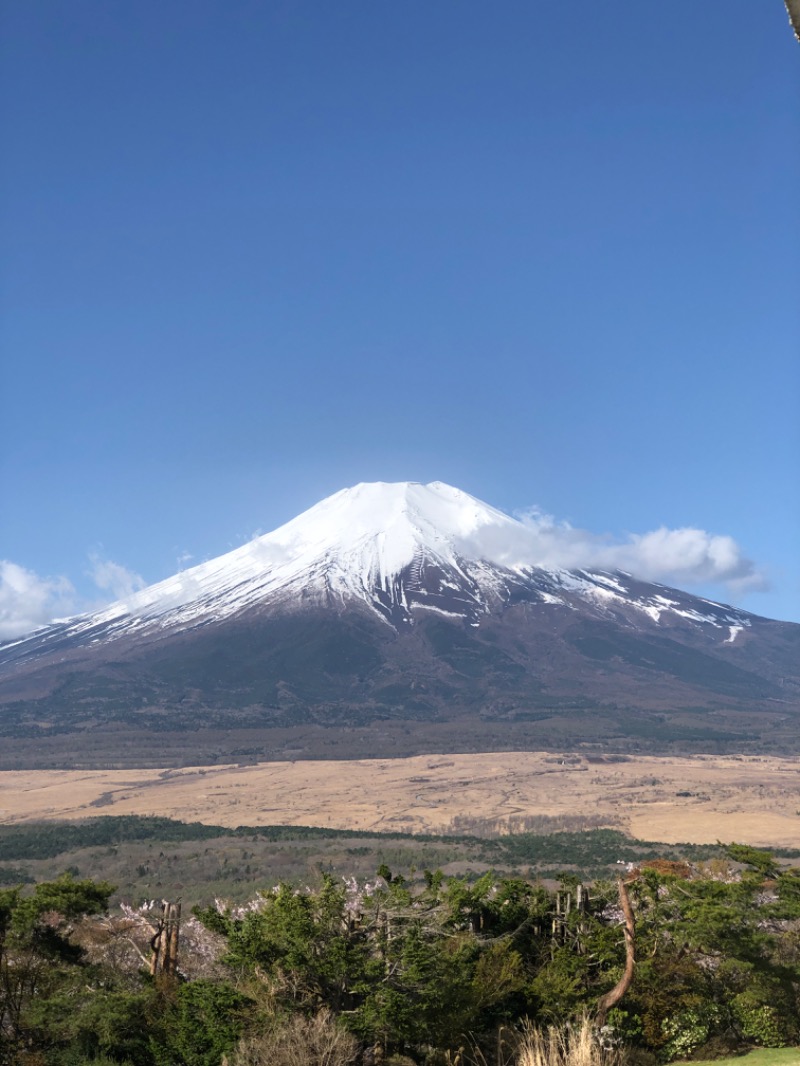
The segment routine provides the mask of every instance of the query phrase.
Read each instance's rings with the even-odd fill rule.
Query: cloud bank
[[[9,560],[0,560],[0,641],[10,640],[31,632],[58,619],[104,606],[113,600],[122,599],[145,586],[142,578],[119,564],[93,553],[89,557],[90,566],[87,575],[102,595],[99,602],[95,599],[90,603],[81,599],[72,583],[64,576],[44,577]]]
[[[734,538],[691,527],[672,529],[664,527],[642,534],[629,534],[621,538],[595,534],[555,519],[535,508],[516,514],[521,524],[509,538],[507,530],[499,527],[486,527],[469,538],[465,546],[504,566],[538,566],[571,569],[604,570],[624,570],[641,579],[684,587],[705,584],[720,584],[732,596],[767,589],[768,581],[752,560],[746,557]]]
[[[32,571],[7,560],[0,560],[0,640],[8,640],[47,624],[56,617],[73,613],[76,608],[76,595],[74,587],[65,577],[41,577]]]

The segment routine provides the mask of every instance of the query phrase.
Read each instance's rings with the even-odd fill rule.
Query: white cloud
[[[141,577],[123,566],[108,559],[103,559],[98,553],[91,553],[89,558],[91,566],[88,575],[97,587],[104,592],[109,592],[115,600],[124,599],[145,586],[145,582]]]
[[[664,527],[642,534],[628,534],[621,538],[595,534],[560,521],[533,507],[517,516],[523,524],[509,540],[506,530],[494,527],[479,530],[465,546],[481,553],[487,558],[506,566],[529,565],[574,569],[625,570],[642,579],[675,585],[681,587],[712,583],[724,585],[730,594],[737,595],[767,588],[767,580],[732,537],[690,527],[674,529]]]
[[[621,560],[617,565],[650,580],[675,580],[678,584],[721,583],[736,593],[766,588],[767,581],[752,561],[745,556],[736,541],[731,536],[714,534],[695,528],[670,529],[663,527],[641,535],[632,535],[627,542],[616,546],[616,554]]]
[[[93,553],[89,556],[90,566],[87,575],[103,596],[89,600],[80,597],[73,585],[66,577],[44,577],[10,560],[0,560],[0,641],[11,640],[31,632],[56,620],[88,610],[95,610],[105,606],[111,601],[126,598],[145,585],[140,576],[119,564]]]
[[[74,613],[76,606],[75,588],[65,577],[41,577],[32,571],[8,560],[0,560],[0,640],[7,640],[15,638],[49,623],[56,617]]]

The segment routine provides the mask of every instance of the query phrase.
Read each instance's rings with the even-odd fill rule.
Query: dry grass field
[[[302,761],[163,770],[9,771],[0,773],[0,823],[45,819],[71,819],[100,814],[152,814],[225,826],[280,824],[404,832],[486,829],[494,822],[504,827],[532,815],[593,818],[595,824],[621,827],[639,839],[700,843],[734,840],[761,846],[800,846],[800,758],[729,756],[647,757],[556,755],[550,753],[489,753],[346,761]]]

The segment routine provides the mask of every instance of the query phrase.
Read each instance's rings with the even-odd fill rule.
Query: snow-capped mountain
[[[743,736],[743,719],[733,728],[731,715],[760,713],[762,725],[795,721],[800,709],[799,626],[769,620],[625,574],[555,569],[537,564],[535,543],[528,526],[451,486],[436,483],[360,484],[331,496],[273,532],[134,594],[100,612],[65,620],[0,647],[0,736],[33,737],[89,728],[184,729],[298,729],[309,725],[360,728],[385,719],[413,722],[417,734],[436,722],[458,721],[461,738],[470,719],[479,735],[489,721],[517,723],[508,734],[542,734],[519,722],[550,721],[549,735],[561,737],[569,722],[592,734],[675,738],[675,728],[716,741]],[[475,746],[497,746],[496,738],[474,741]],[[673,728],[672,717],[681,708],[681,725]]]
[[[545,604],[573,606],[577,599],[603,614],[633,608],[656,622],[673,617],[725,629],[729,641],[750,624],[748,614],[716,603],[682,596],[659,586],[643,585],[626,574],[563,570],[530,565],[531,534],[526,525],[460,490],[441,483],[364,483],[340,491],[276,530],[222,556],[176,574],[104,609],[15,642],[16,655],[25,655],[27,646],[41,648],[49,632],[60,641],[92,633],[93,640],[107,640],[149,630],[182,629],[224,620],[250,610],[289,610],[362,604],[390,624],[412,623],[418,611],[431,611],[476,625],[493,609],[526,595]]]

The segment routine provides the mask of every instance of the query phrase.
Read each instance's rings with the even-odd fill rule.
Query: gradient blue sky
[[[101,601],[123,587],[129,572],[151,582],[275,527],[334,490],[363,480],[445,480],[507,511],[539,507],[592,545],[634,545],[630,535],[692,527],[699,563],[684,575],[674,559],[659,577],[762,614],[800,621],[800,56],[780,0],[675,0],[669,5],[606,3],[340,0],[6,0],[2,7],[2,395],[0,399],[0,559],[6,559],[0,611],[31,619]],[[713,562],[715,535],[727,536],[728,563]]]

